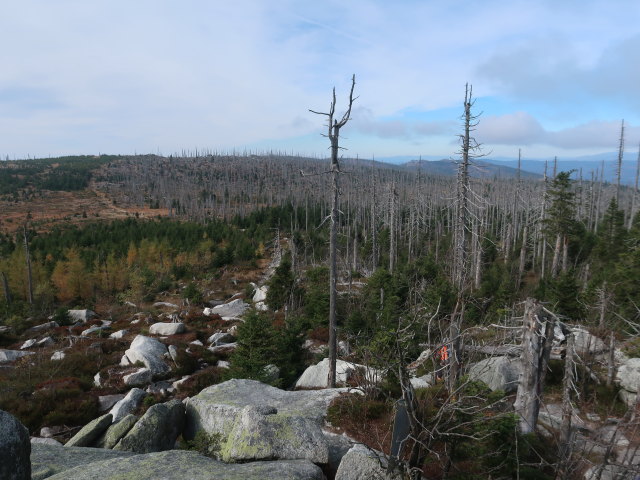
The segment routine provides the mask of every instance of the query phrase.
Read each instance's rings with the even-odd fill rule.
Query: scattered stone
[[[276,459],[292,460],[297,459],[308,459],[315,463],[326,464],[329,459],[328,445],[319,425],[313,421],[302,417],[272,414],[273,409],[263,408],[262,412],[254,406],[245,406],[237,416],[229,434],[221,449],[221,460],[228,462],[241,462]]]
[[[168,336],[182,333],[185,331],[185,327],[184,323],[169,323],[159,322],[161,323],[156,323],[150,326],[149,331],[150,334]]]
[[[152,338],[141,335],[137,335],[131,344],[129,349],[125,351],[125,356],[130,363],[134,364],[139,361],[143,363],[152,373],[154,377],[164,375],[170,371],[169,367],[162,359],[168,352],[167,347],[157,340]]]
[[[181,401],[176,399],[168,402],[154,405],[140,418],[126,435],[112,448],[119,450],[132,451],[138,453],[147,453],[173,449],[177,436],[182,432],[185,416],[185,408]]]
[[[346,356],[350,355],[351,351],[350,344],[346,341],[342,340],[340,341],[339,341],[337,346],[338,348],[338,355],[342,356]]]
[[[629,406],[633,406],[635,401],[636,392],[640,391],[640,358],[630,358],[618,368],[616,374],[616,380],[619,384],[621,388],[620,395],[623,400]]]
[[[203,342],[202,342],[199,340],[195,340],[189,343],[191,344],[189,345],[204,346]],[[171,351],[170,352],[171,354]]]
[[[32,327],[24,332],[25,335],[30,336],[35,334],[39,334],[45,331],[51,330],[59,327],[60,326],[56,321],[51,321],[46,323]]]
[[[41,444],[54,445],[63,446],[63,444],[57,440],[53,438],[45,437],[31,437],[30,442],[32,444]]]
[[[560,429],[562,425],[562,404],[543,404],[540,408],[538,419],[539,424],[551,431]],[[586,426],[583,420],[577,415],[577,411],[574,410],[571,417],[572,426],[578,429],[586,429]]]
[[[273,364],[269,364],[269,365],[264,366],[263,371],[265,375],[264,380],[269,383],[271,383],[279,379],[280,377],[280,368],[277,366]]]
[[[109,337],[113,339],[122,339],[129,331],[130,330],[124,329],[123,329],[110,334]]]
[[[36,344],[37,340],[35,339],[30,339],[26,341],[25,341],[20,348],[22,350],[33,347]]]
[[[516,392],[522,367],[520,359],[507,356],[498,356],[496,357],[490,357],[473,364],[469,368],[468,375],[471,380],[478,380],[484,382],[492,391],[501,390],[507,393]]]
[[[63,360],[66,356],[65,352],[60,350],[61,351],[55,351],[52,355],[50,359],[53,361],[58,361]]]
[[[130,386],[139,386],[148,385],[152,380],[152,373],[150,369],[146,368],[141,368],[130,374],[123,376],[123,380],[125,385]]]
[[[99,371],[94,377],[94,386],[97,386],[95,387],[100,388],[102,385],[102,379],[101,374]]]
[[[94,441],[98,439],[106,430],[111,425],[113,418],[112,414],[109,413],[95,419],[85,426],[65,444],[65,446],[72,447],[87,447],[92,445]]]
[[[231,343],[235,341],[235,337],[227,332],[217,332],[212,335],[207,339],[207,343],[214,345],[212,346],[217,346]]]
[[[336,383],[340,385],[345,385],[351,380],[359,377],[360,383],[365,384],[374,384],[379,382],[382,378],[382,373],[375,369],[338,359],[336,363]],[[307,368],[296,382],[295,389],[321,388],[326,388],[328,385],[329,363],[329,359],[325,358],[320,362]]]
[[[173,362],[177,365],[178,353],[178,348],[174,345],[169,345],[167,349],[168,351],[169,356]]]
[[[75,321],[79,321],[85,323],[93,318],[98,315],[96,313],[87,309],[82,310],[68,310],[68,314],[71,320]]]
[[[44,338],[38,341],[37,341],[35,346],[40,347],[46,347],[55,344],[55,342],[52,337],[48,336]]]
[[[302,348],[305,349],[314,354],[322,354],[328,348],[326,344],[322,343],[317,343],[319,342],[309,339],[308,339],[303,343]]]
[[[173,382],[172,384],[172,388],[177,389],[192,376],[188,375],[185,375],[187,376],[184,376],[180,379]]]
[[[172,308],[177,309],[179,308],[178,305],[172,303],[166,302],[155,302],[152,306],[155,308]]]
[[[401,480],[400,474],[390,474],[386,469],[387,464],[385,456],[381,453],[376,452],[361,444],[355,444],[344,456],[337,471],[335,480],[356,480],[382,478],[394,480]]]
[[[31,465],[30,461],[31,447],[28,430],[12,415],[0,409],[0,478],[8,480],[31,480]]]
[[[81,336],[88,336],[94,333],[99,333],[103,331],[104,330],[110,330],[110,326],[94,326],[96,327],[91,327],[85,330],[81,333]]]
[[[3,325],[1,326],[0,327],[0,334],[9,333],[11,331],[11,327],[9,326]]]
[[[40,437],[51,438],[67,430],[67,428],[63,426],[56,426],[52,427],[42,427],[40,431]]]
[[[634,480],[634,478],[629,471],[627,467],[612,465],[597,465],[590,468],[585,472],[584,477],[585,480],[617,480],[621,479],[628,480]]]
[[[98,400],[99,406],[99,411],[102,412],[109,410],[119,401],[126,397],[124,394],[115,394],[111,395],[98,396]]]
[[[95,444],[97,448],[113,449],[120,440],[128,433],[138,420],[138,417],[132,414],[129,414],[116,423],[112,424],[101,437],[97,440]]]
[[[637,394],[634,392],[630,392],[624,389],[620,389],[619,391],[619,395],[621,399],[628,407],[633,407],[634,405],[635,407]]]
[[[146,396],[146,392],[138,388],[132,388],[124,398],[116,403],[109,412],[113,417],[113,422],[117,422],[129,414],[133,412],[140,406],[142,399]]]
[[[253,286],[255,290],[252,299],[253,303],[256,303],[265,302],[267,297],[268,287],[268,286],[257,287],[254,283],[250,284]]]
[[[216,365],[216,366],[220,368],[229,369],[230,367],[230,362],[228,361],[223,360],[219,360]]]
[[[9,363],[13,362],[22,357],[29,355],[33,355],[35,352],[25,351],[8,350],[0,349],[0,364]]]
[[[237,299],[231,301],[228,303],[210,308],[205,308],[203,313],[208,316],[215,314],[220,315],[222,319],[227,321],[240,319],[249,307],[250,306],[241,299]]]
[[[335,474],[343,458],[356,442],[345,435],[337,434],[325,431],[324,434],[329,450],[329,458],[328,465],[331,472]]]
[[[592,354],[597,354],[606,351],[608,348],[601,339],[591,334],[587,330],[580,328],[573,328],[572,330],[574,337],[575,352],[579,355]]]
[[[257,311],[264,312],[268,311],[268,305],[265,303],[267,302],[258,302],[254,304],[254,306]]]
[[[175,450],[145,454],[135,454],[111,450],[93,449],[76,449],[79,455],[72,459],[62,458],[59,462],[66,462],[63,470],[49,478],[49,480],[119,480],[124,479],[155,480],[173,478],[182,478],[192,480],[264,480],[268,479],[289,480],[324,480],[321,468],[306,460],[276,461],[255,462],[244,464],[227,464],[190,451]],[[39,448],[60,449],[60,447],[38,445]],[[49,450],[49,459],[54,460],[54,450]],[[36,460],[39,465],[43,454],[39,452]],[[77,466],[70,468],[73,461],[77,461]],[[99,460],[100,455],[107,460]],[[128,456],[118,456],[126,453]],[[60,463],[56,467],[61,468]]]
[[[597,422],[601,421],[601,419],[600,415],[593,413],[587,413],[586,416],[588,420],[593,422]]]
[[[434,375],[432,373],[417,377],[411,377],[410,382],[414,389],[423,388],[428,388],[434,384]]]
[[[620,449],[616,452],[616,459],[619,464],[627,466],[640,466],[640,448],[636,446],[632,447]]]
[[[624,434],[621,428],[616,425],[605,425],[596,431],[596,434],[595,438],[605,444],[610,444],[613,440],[615,447],[622,447],[620,448],[628,447],[630,444],[629,440]]]
[[[145,390],[146,392],[152,394],[157,394],[166,395],[170,391],[174,390],[173,386],[171,381],[161,381],[150,384]]]
[[[125,301],[124,304],[124,305],[129,307],[132,308],[137,308],[137,306],[133,303],[129,301]]]
[[[224,354],[229,354],[235,350],[238,345],[235,341],[234,343],[225,344],[216,346],[211,346],[207,348],[207,349],[213,353]]]

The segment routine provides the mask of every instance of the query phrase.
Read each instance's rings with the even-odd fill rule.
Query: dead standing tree
[[[448,387],[450,392],[455,391],[460,369],[460,332],[465,310],[465,298],[468,288],[470,268],[468,254],[469,235],[471,230],[471,190],[469,178],[469,169],[472,159],[482,155],[476,153],[481,147],[471,135],[477,124],[477,117],[470,112],[474,102],[472,98],[472,87],[466,84],[463,119],[464,123],[464,133],[459,136],[461,143],[461,159],[458,166],[456,196],[452,279],[457,292],[457,298],[455,307],[451,317],[449,332],[450,347],[448,377]]]
[[[527,299],[525,303],[521,361],[522,359],[522,372],[518,386],[514,409],[516,413],[520,418],[519,422],[521,432],[525,434],[535,432],[540,406],[542,391],[554,334],[555,316],[543,308],[539,303],[532,299]]]
[[[336,99],[335,86],[333,91],[329,113],[308,110],[313,113],[327,116],[328,136],[331,144],[331,163],[332,191],[332,204],[330,218],[330,284],[329,327],[329,367],[328,388],[336,388],[337,335],[337,321],[336,317],[337,307],[337,241],[339,186],[340,167],[338,157],[338,153],[341,148],[339,144],[339,136],[340,130],[349,120],[354,99],[353,95],[355,84],[355,75],[353,75],[349,98],[348,107],[340,120],[334,118],[335,113]]]

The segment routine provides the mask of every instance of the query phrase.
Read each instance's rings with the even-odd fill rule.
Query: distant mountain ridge
[[[616,182],[618,152],[605,152],[600,154],[589,155],[565,158],[558,158],[556,168],[558,172],[574,170],[573,178],[578,178],[582,170],[582,178],[590,181],[592,172],[595,180],[599,179],[604,162],[603,180],[609,182]],[[426,155],[422,155],[419,160],[412,156],[395,156],[379,158],[381,162],[398,165],[404,168],[415,169],[419,167],[425,174],[446,175],[454,175],[456,171],[456,160]],[[472,172],[472,176],[487,178],[514,178],[517,174],[518,158],[500,157],[490,157],[474,161],[481,168],[481,172]],[[534,159],[522,158],[521,163],[521,174],[523,178],[537,178],[544,175],[546,162],[547,176],[553,176],[554,158]],[[638,153],[626,151],[623,160],[621,174],[621,183],[628,185],[633,185],[635,181]]]
[[[437,175],[452,176],[456,175],[458,165],[457,161],[449,159],[443,159],[439,160],[413,160],[400,165],[401,167],[415,171],[420,171],[425,174],[430,175]],[[517,168],[509,166],[492,163],[484,160],[476,159],[471,166],[469,171],[471,176],[477,178],[504,178],[502,179],[516,178],[518,174]],[[521,169],[520,174],[522,178],[535,179],[542,178],[542,175]]]

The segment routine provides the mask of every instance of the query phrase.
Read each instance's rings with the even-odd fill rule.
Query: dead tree
[[[8,282],[5,272],[0,272],[1,277],[2,277],[3,288],[5,299],[8,306],[12,303],[12,298],[11,293]]]
[[[620,187],[622,164],[624,152],[624,134],[625,128],[623,119],[621,124],[621,128],[618,153],[616,174],[617,178],[616,185],[616,201],[617,205],[620,205]]]
[[[313,113],[326,116],[328,129],[327,136],[330,140],[331,156],[332,204],[330,218],[330,295],[329,318],[329,370],[328,385],[331,389],[336,387],[337,337],[337,321],[336,317],[337,309],[337,240],[339,188],[339,176],[341,172],[338,157],[339,149],[339,137],[340,129],[349,121],[353,103],[355,99],[353,95],[355,84],[355,75],[353,75],[349,98],[348,107],[340,120],[334,119],[336,100],[335,86],[333,91],[330,109],[328,113],[309,110]]]
[[[554,316],[548,314],[538,302],[532,299],[526,299],[525,304],[521,360],[522,358],[522,372],[514,405],[515,412],[520,418],[519,425],[522,433],[531,433],[535,431],[539,412],[544,379],[549,359],[554,329]]]
[[[477,117],[472,114],[471,109],[474,103],[472,99],[472,86],[467,84],[465,89],[464,112],[463,116],[464,126],[463,134],[459,135],[461,146],[457,177],[454,234],[453,263],[452,279],[457,292],[457,298],[456,305],[452,314],[449,331],[449,352],[448,387],[450,392],[454,391],[459,376],[460,356],[460,329],[464,315],[465,307],[465,295],[467,291],[469,274],[468,255],[468,235],[471,230],[470,219],[471,192],[469,177],[469,169],[472,159],[481,156],[476,153],[481,147],[471,135],[477,124]]]
[[[568,479],[571,472],[571,459],[573,443],[573,436],[572,419],[573,407],[571,401],[571,392],[574,387],[574,336],[571,332],[567,337],[564,378],[563,379],[563,392],[562,419],[559,456],[560,466],[557,470],[556,479]]]
[[[30,305],[34,304],[33,293],[33,286],[32,273],[30,252],[26,224],[23,227],[23,238],[24,242],[25,256],[27,275],[27,298]]]
[[[635,182],[634,189],[631,196],[631,204],[630,211],[627,228],[630,230],[633,224],[633,220],[635,216],[636,210],[636,205],[638,190],[638,183],[640,175],[640,148],[639,146],[637,161],[636,169]]]

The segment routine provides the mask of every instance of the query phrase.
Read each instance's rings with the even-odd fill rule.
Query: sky
[[[176,153],[184,150],[275,151],[325,157],[328,153],[325,118],[308,110],[328,111],[335,86],[339,115],[346,107],[352,74],[356,81],[352,118],[341,132],[344,155],[365,158],[399,156],[456,158],[466,84],[471,84],[474,99],[473,112],[479,116],[473,134],[487,156],[517,157],[519,148],[525,158],[573,157],[617,151],[623,118],[625,122],[625,150],[637,154],[640,137],[640,7],[638,0],[447,0],[325,0],[321,1],[291,0],[40,0],[0,1],[0,156],[12,158],[90,154]]]

